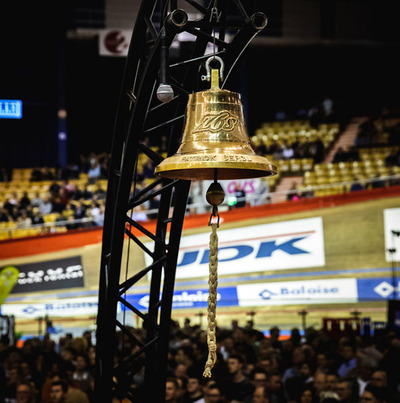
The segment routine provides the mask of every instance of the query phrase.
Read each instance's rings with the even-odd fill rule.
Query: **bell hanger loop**
[[[223,79],[224,63],[221,57],[214,55],[207,59],[205,66],[207,74],[206,75],[202,75],[201,79],[204,81],[211,81],[211,86],[210,90],[215,90],[220,89],[219,83],[220,79],[222,81]],[[210,67],[210,63],[216,60],[218,61],[220,65],[219,69],[214,69]]]

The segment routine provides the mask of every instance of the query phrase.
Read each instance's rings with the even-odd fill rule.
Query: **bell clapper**
[[[208,225],[211,226],[212,233],[211,231],[209,246],[209,280],[208,315],[207,338],[208,349],[209,351],[208,357],[203,374],[204,377],[211,377],[211,370],[214,366],[216,361],[216,350],[217,346],[216,341],[216,309],[217,297],[218,275],[217,271],[218,261],[218,242],[217,229],[219,225],[220,218],[218,212],[218,207],[224,200],[225,194],[221,186],[217,181],[217,169],[214,169],[214,181],[210,186],[206,194],[206,198],[209,204],[213,206]]]

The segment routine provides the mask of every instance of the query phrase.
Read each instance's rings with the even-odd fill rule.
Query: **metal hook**
[[[221,58],[221,57],[214,55],[207,59],[207,60],[205,65],[207,73],[206,75],[202,75],[201,78],[204,81],[210,81],[211,79],[211,70],[210,65],[211,61],[216,60],[220,63],[219,76],[221,81],[223,79],[223,75],[224,65],[223,61]]]
[[[219,228],[220,218],[219,213],[218,215],[218,210],[217,206],[213,206],[212,213],[211,213],[208,225],[211,226],[213,217],[216,217],[217,219],[217,223],[216,221],[217,227],[218,228]]]

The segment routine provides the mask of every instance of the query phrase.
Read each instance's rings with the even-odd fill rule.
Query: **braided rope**
[[[216,361],[216,351],[217,347],[216,342],[216,311],[217,295],[218,275],[217,271],[218,261],[218,238],[217,233],[218,223],[210,224],[212,229],[209,246],[210,247],[209,258],[209,278],[208,315],[207,340],[208,348],[209,352],[203,375],[205,377],[211,378],[211,370],[214,366]]]

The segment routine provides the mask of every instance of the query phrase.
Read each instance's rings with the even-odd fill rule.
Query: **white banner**
[[[238,285],[237,290],[239,306],[254,306],[277,305],[305,304],[328,303],[348,303],[357,302],[357,280],[353,278],[351,279],[332,279],[304,281],[276,282],[256,284]]]
[[[129,47],[132,31],[128,30],[114,29],[108,29],[104,30],[99,30],[99,55],[104,56],[125,57],[128,53]]]
[[[224,275],[286,269],[292,269],[325,266],[325,260],[322,217],[312,218],[224,230],[218,229],[219,246],[218,255],[218,275]],[[201,277],[208,277],[209,267],[209,233],[181,237],[181,241],[176,274],[177,279]],[[147,265],[151,264],[151,259],[145,254]]]
[[[390,209],[384,209],[384,226],[385,248],[385,254],[387,262],[400,262],[400,208],[394,208]]]
[[[54,300],[43,303],[31,304],[27,303],[21,304],[8,304],[6,303],[1,306],[1,315],[14,315],[16,319],[25,318],[30,318],[32,319],[46,316],[48,314],[49,318],[60,317],[72,317],[97,315],[98,305],[98,297],[85,297],[87,298],[66,299]]]

